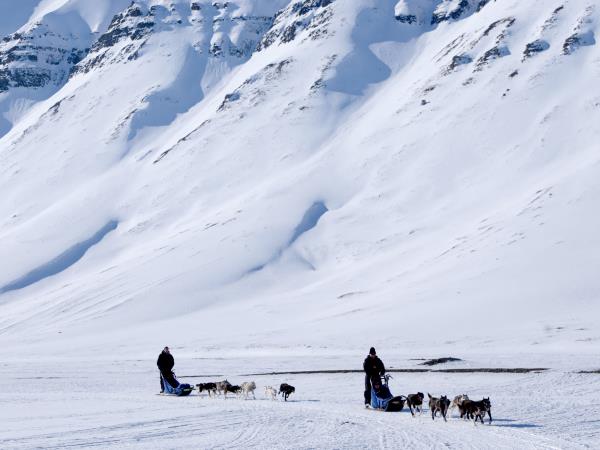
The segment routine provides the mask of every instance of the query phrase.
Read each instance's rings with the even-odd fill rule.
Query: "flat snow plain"
[[[412,418],[407,410],[397,413],[386,413],[364,409],[362,403],[363,375],[359,373],[249,376],[243,374],[325,367],[354,369],[360,366],[361,358],[309,357],[285,358],[274,356],[207,358],[190,357],[178,358],[176,353],[176,368],[181,381],[193,383],[228,378],[233,384],[253,379],[257,384],[256,400],[211,398],[195,393],[185,398],[158,396],[158,378],[153,359],[133,360],[48,360],[4,362],[0,367],[3,382],[0,391],[0,447],[4,449],[53,448],[278,448],[285,449],[332,448],[451,448],[496,449],[599,448],[600,442],[600,375],[575,373],[565,369],[552,369],[545,372],[524,374],[455,373],[396,373],[390,383],[392,392],[397,395],[419,391],[451,395],[467,393],[473,398],[491,396],[493,421],[491,426],[462,421],[454,413],[447,423],[436,419],[433,423],[426,407],[422,417]],[[267,400],[264,396],[264,386],[277,384],[287,382],[296,386],[297,392],[288,402]],[[391,358],[399,366],[416,368],[418,362]],[[467,367],[466,362],[432,368]],[[482,359],[470,363],[472,367],[487,363]]]

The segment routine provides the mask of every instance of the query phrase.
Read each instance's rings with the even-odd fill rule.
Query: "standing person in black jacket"
[[[371,380],[373,376],[382,377],[385,373],[385,367],[382,361],[377,357],[376,352],[374,347],[371,347],[368,355],[364,361],[363,366],[365,373],[365,388],[364,395],[365,407],[369,407],[371,402]]]
[[[169,347],[165,347],[158,357],[157,361],[157,365],[159,369],[161,375],[160,379],[161,389],[161,393],[164,393],[164,388],[163,379],[167,381],[173,388],[179,387],[179,382],[176,380],[172,370],[175,364],[173,356],[170,353]]]

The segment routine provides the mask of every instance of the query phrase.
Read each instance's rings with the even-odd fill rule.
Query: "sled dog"
[[[214,394],[215,396],[217,393],[216,383],[208,382],[210,383],[202,383],[196,384],[199,393],[204,392],[202,391],[207,391],[209,397],[210,397]]]
[[[454,409],[459,407],[465,400],[469,400],[469,398],[467,394],[463,394],[455,396],[451,403],[451,405],[449,409],[449,412]]]
[[[290,395],[295,392],[295,387],[290,385],[286,383],[281,383],[279,391],[279,395],[280,393],[286,402],[289,396]]]
[[[242,388],[238,385],[228,385],[225,394],[225,396],[229,393],[237,394],[239,396],[242,392]]]
[[[277,389],[276,389],[271,386],[266,386],[265,389],[265,395],[268,399],[269,396],[272,400],[276,400],[277,394],[278,394]]]
[[[254,381],[250,381],[252,382],[245,382],[240,385],[241,391],[244,395],[247,400],[248,396],[251,392],[255,400],[255,393],[256,385]]]
[[[491,424],[492,420],[491,411],[491,403],[489,397],[488,398],[484,398],[480,401],[476,401],[468,400],[464,401],[459,407],[462,419],[465,415],[467,419],[473,419],[475,424],[479,418],[482,424],[485,423],[483,419],[487,413],[489,417],[489,423]]]
[[[429,401],[429,407],[431,411],[433,421],[437,412],[440,412],[445,421],[447,421],[446,415],[448,408],[450,404],[450,400],[444,395],[439,398],[433,397],[428,393]]]
[[[224,381],[217,382],[215,383],[215,387],[218,394],[220,395],[223,393],[226,397],[226,394],[231,386],[233,386],[227,381],[229,380],[222,380]]]
[[[410,410],[413,417],[415,416],[414,410],[422,414],[423,409],[422,407],[424,398],[424,394],[420,392],[408,395],[406,402]]]

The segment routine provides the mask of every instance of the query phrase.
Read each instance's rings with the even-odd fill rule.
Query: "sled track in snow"
[[[230,397],[226,400],[194,394],[185,398],[156,395],[158,381],[153,367],[136,364],[123,364],[107,373],[104,360],[75,368],[68,362],[58,368],[54,362],[26,363],[0,367],[0,374],[9,385],[14,385],[24,378],[37,376],[35,391],[0,390],[0,447],[10,449],[57,448],[108,448],[170,449],[199,448],[288,449],[437,448],[484,449],[579,449],[598,440],[597,423],[593,418],[600,414],[597,377],[558,371],[535,373],[501,373],[491,376],[486,373],[459,374],[435,371],[406,373],[391,380],[391,391],[397,395],[418,391],[451,395],[466,392],[474,398],[492,397],[494,423],[475,426],[456,417],[456,410],[447,421],[431,420],[426,404],[424,415],[413,418],[407,410],[397,413],[386,413],[364,408],[362,404],[363,373],[344,371],[255,376],[257,401]],[[276,385],[284,381],[296,386],[296,392],[288,402],[264,399],[264,385]],[[555,389],[571,396],[554,396],[548,408],[539,408],[548,399],[547,393]],[[140,382],[116,384],[112,381],[117,373],[121,378]],[[230,381],[237,383],[248,380],[247,376],[231,376]],[[207,367],[207,373],[215,374],[214,367]],[[583,413],[574,416],[573,408]]]

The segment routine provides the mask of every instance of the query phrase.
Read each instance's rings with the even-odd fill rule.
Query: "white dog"
[[[240,385],[240,395],[243,394],[247,400],[248,398],[249,393],[252,393],[254,399],[256,399],[254,391],[255,391],[256,387],[256,385],[254,381],[250,381],[252,382],[245,382]]]
[[[265,389],[265,396],[268,397],[270,396],[272,400],[277,400],[277,396],[278,392],[276,388],[274,388],[271,386],[266,386]]]

